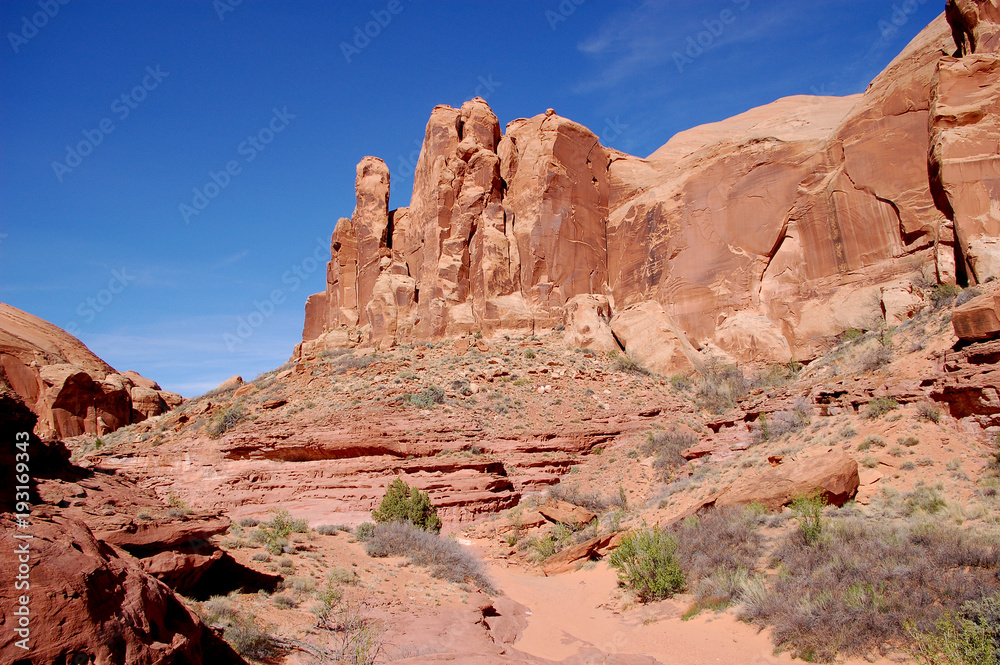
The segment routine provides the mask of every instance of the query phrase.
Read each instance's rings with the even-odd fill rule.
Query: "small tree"
[[[400,521],[409,522],[426,531],[440,532],[442,524],[436,510],[431,503],[428,493],[419,491],[416,487],[410,488],[407,483],[400,478],[396,478],[387,488],[386,494],[377,510],[371,514],[376,523],[396,522]]]

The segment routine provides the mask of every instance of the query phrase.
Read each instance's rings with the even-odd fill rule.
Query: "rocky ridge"
[[[701,367],[707,362],[781,362],[811,360],[829,349],[845,329],[872,327],[869,301],[878,301],[884,323],[898,326],[926,304],[912,285],[914,279],[969,286],[998,276],[995,241],[1000,229],[990,202],[997,199],[994,113],[987,112],[997,101],[992,4],[959,2],[977,40],[967,54],[951,57],[953,35],[944,15],[930,24],[862,95],[844,98],[790,97],[721,122],[683,132],[644,160],[604,147],[590,130],[552,112],[508,123],[505,133],[484,99],[473,100],[456,109],[439,105],[430,115],[409,207],[388,210],[389,170],[381,160],[367,156],[357,167],[355,214],[336,224],[325,291],[308,299],[303,340],[294,357],[308,357],[327,349],[431,341],[473,333],[530,333],[566,327],[567,342],[593,341],[598,348],[617,347],[661,374]]]
[[[0,387],[5,386],[20,395],[28,406],[39,418],[39,434],[44,437],[66,438],[84,434],[101,436],[125,426],[159,415],[180,405],[184,399],[178,394],[162,390],[157,383],[131,371],[119,373],[95,355],[79,340],[51,323],[0,302]]]

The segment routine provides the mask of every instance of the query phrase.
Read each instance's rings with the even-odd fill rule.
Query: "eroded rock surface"
[[[846,329],[905,323],[925,306],[912,281],[929,275],[945,283],[982,281],[1000,270],[996,202],[996,103],[995,6],[981,2],[957,2],[948,15],[974,45],[963,57],[944,56],[955,39],[944,15],[932,22],[862,94],[844,98],[791,96],[727,120],[682,132],[645,160],[603,147],[593,132],[552,112],[508,123],[505,134],[484,99],[432,110],[408,208],[388,210],[389,170],[382,161],[368,156],[358,165],[356,212],[335,227],[326,291],[309,299],[301,358],[340,345],[386,346],[496,331],[536,332],[566,325],[566,344],[611,351],[618,345],[657,373],[694,368],[714,356],[728,362],[780,363],[817,357]]]
[[[119,373],[95,355],[75,337],[46,321],[0,302],[0,380],[20,395],[29,407],[39,418],[39,434],[45,437],[66,438],[83,434],[101,435],[163,413],[179,405],[183,400],[179,395],[162,390],[156,383],[133,372]]]

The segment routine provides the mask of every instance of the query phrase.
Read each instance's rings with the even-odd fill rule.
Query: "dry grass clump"
[[[221,596],[214,596],[200,605],[199,613],[204,623],[212,627],[223,629],[223,637],[237,653],[247,658],[261,661],[271,659],[278,655],[279,649],[276,640],[264,630],[259,627],[253,614],[239,611],[228,598]]]
[[[586,508],[599,514],[609,510],[624,510],[628,508],[627,496],[623,488],[619,486],[619,490],[615,495],[606,496],[597,491],[585,491],[575,485],[567,485],[560,483],[548,488],[548,496],[552,498]]]
[[[748,395],[751,388],[751,384],[738,367],[731,365],[714,365],[706,368],[701,374],[700,380],[695,391],[695,401],[697,405],[713,413],[720,414],[733,407]]]
[[[693,433],[677,430],[667,430],[654,433],[650,432],[640,451],[645,456],[655,456],[654,467],[661,475],[665,479],[669,477],[672,471],[686,463],[687,459],[682,456],[682,451],[699,443],[697,438]]]
[[[392,522],[375,525],[373,534],[365,544],[366,553],[370,556],[377,558],[393,556],[407,556],[413,564],[428,567],[432,576],[456,583],[471,582],[487,592],[493,592],[494,588],[481,561],[473,554],[454,541],[442,538],[435,534],[418,528],[409,523],[401,522]]]

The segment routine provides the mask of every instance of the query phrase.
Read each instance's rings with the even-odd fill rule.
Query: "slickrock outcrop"
[[[39,434],[45,437],[66,438],[86,433],[100,435],[163,413],[181,404],[183,400],[179,395],[162,390],[156,383],[133,372],[119,373],[95,355],[76,338],[52,324],[8,305],[0,303],[0,384],[5,384],[19,394],[39,419]]]
[[[440,105],[430,114],[409,208],[388,210],[389,170],[381,160],[367,156],[358,167],[356,208],[334,231],[326,291],[309,299],[300,358],[337,346],[385,346],[503,330],[538,331],[566,325],[566,344],[609,351],[621,344],[630,356],[662,374],[698,366],[716,357],[729,362],[777,363],[814,358],[847,328],[871,328],[879,319],[898,326],[924,307],[923,296],[911,283],[920,272],[946,283],[984,280],[1000,271],[996,138],[998,134],[995,5],[985,2],[957,2],[949,14],[973,43],[963,58],[942,57],[955,39],[944,15],[932,22],[862,94],[849,97],[790,97],[727,120],[682,132],[645,160],[603,147],[593,132],[552,112],[508,123],[505,135],[485,101],[476,98],[457,109]]]
[[[739,505],[758,503],[772,509],[779,509],[796,498],[819,492],[830,504],[841,505],[855,495],[860,483],[857,461],[840,450],[832,450],[825,453],[813,455],[792,461],[784,462],[757,474],[748,475],[723,492],[715,501],[716,506]]]

